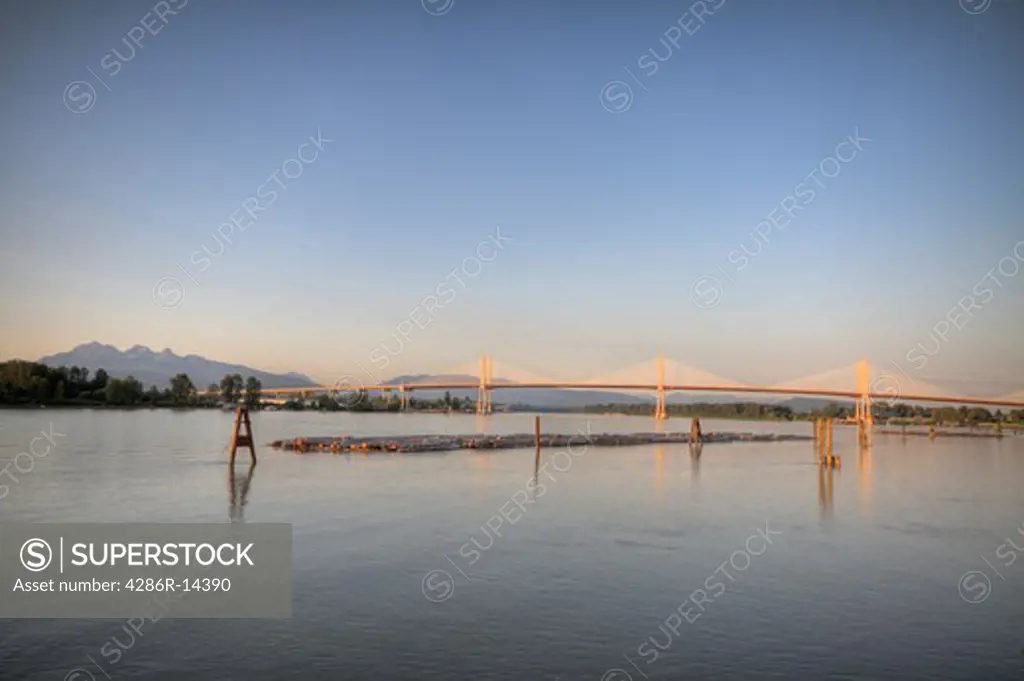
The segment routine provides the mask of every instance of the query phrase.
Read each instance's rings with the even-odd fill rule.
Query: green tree
[[[101,368],[96,371],[96,373],[90,384],[91,390],[96,391],[105,389],[109,380],[108,372]]]
[[[81,393],[89,389],[89,384],[88,377],[89,371],[87,368],[83,368],[76,366],[72,366],[68,372],[68,380],[66,393],[69,398],[75,398],[80,397]]]
[[[245,403],[248,407],[255,408],[259,408],[260,404],[262,385],[258,379],[250,375],[246,380],[245,387]]]
[[[363,389],[360,389],[349,403],[348,410],[362,412],[369,411],[373,411],[373,404],[367,391]]]
[[[172,378],[170,384],[171,401],[174,405],[179,406],[189,403],[196,391],[195,387],[188,375],[184,373],[179,373]]]
[[[986,409],[978,407],[973,407],[968,410],[967,415],[967,419],[972,425],[981,422],[991,422],[993,418],[992,414]]]
[[[830,403],[822,410],[822,414],[826,417],[835,418],[844,418],[848,416],[850,412],[849,408],[835,403]]]
[[[329,394],[325,394],[317,396],[317,408],[332,412],[340,410],[340,406],[336,400]]]
[[[221,395],[224,402],[229,403],[234,403],[239,400],[244,386],[242,378],[239,374],[226,374],[222,379],[220,383]]]
[[[107,402],[114,405],[123,406],[128,406],[138,404],[142,399],[144,395],[143,385],[132,376],[129,376],[124,379],[107,379],[105,392]]]

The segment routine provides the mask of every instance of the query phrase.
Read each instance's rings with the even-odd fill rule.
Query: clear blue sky
[[[414,329],[386,372],[434,371],[473,360],[483,351],[539,373],[578,379],[642,361],[658,350],[691,365],[741,380],[782,381],[870,357],[878,364],[904,359],[917,342],[935,348],[928,332],[1024,238],[1024,87],[1024,3],[995,1],[979,15],[966,12],[956,1],[727,0],[701,23],[684,2],[441,1],[423,6],[418,0],[342,2],[167,2],[179,12],[160,22],[138,2],[44,4],[17,0],[1,8],[2,124],[0,358],[33,358],[93,339],[124,347],[137,343],[277,370],[298,370],[325,380],[353,370],[384,342],[394,349],[395,327],[498,227],[511,240],[426,327]],[[990,300],[952,331],[921,376],[990,381],[992,391],[1024,384],[1024,276],[1001,277]],[[204,247],[220,251],[211,234],[318,130],[332,141],[202,273],[189,257]],[[743,246],[756,253],[755,227],[855,129],[871,141],[803,207],[783,233],[776,230],[741,272],[728,258]],[[181,280],[185,296],[173,310],[158,307],[153,288],[163,276]],[[723,285],[714,308],[694,305],[693,282],[706,275]],[[629,109],[615,113],[623,88],[601,91],[617,79],[633,88]],[[129,33],[145,21],[152,28],[131,55]],[[652,75],[650,49],[664,59]]]

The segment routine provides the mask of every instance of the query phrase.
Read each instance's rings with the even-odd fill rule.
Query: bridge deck
[[[427,390],[479,390],[480,383],[420,383],[401,385],[384,384],[370,385],[291,387],[262,389],[262,395],[293,395],[327,393],[347,393],[362,390],[369,392],[383,392]],[[667,384],[662,387],[665,392],[685,392],[732,393],[824,397],[855,399],[861,396],[855,391],[821,389],[779,388],[756,386],[672,385]],[[631,391],[659,391],[659,386],[655,384],[634,384],[555,382],[525,382],[521,383],[496,383],[485,386],[491,390],[546,389]],[[877,400],[908,402],[942,403],[1019,408],[1024,407],[1024,401],[958,396],[948,396],[878,393],[869,393],[871,398]]]

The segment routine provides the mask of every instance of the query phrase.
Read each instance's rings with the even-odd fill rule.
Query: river
[[[293,618],[274,620],[177,620],[164,618],[133,631],[121,620],[0,620],[0,679],[116,679],[524,679],[634,681],[645,679],[1019,679],[1024,677],[1024,563],[1006,543],[1024,546],[1024,436],[985,439],[878,436],[870,452],[858,453],[852,428],[836,428],[836,447],[843,467],[826,473],[817,467],[811,442],[706,444],[698,455],[685,445],[545,450],[535,486],[533,449],[393,455],[297,455],[259,446],[259,463],[250,477],[244,453],[231,476],[226,465],[230,412],[0,410],[0,468],[12,464],[0,484],[0,519],[6,522],[285,522],[294,525]],[[252,415],[257,442],[305,435],[414,433],[533,432],[533,415],[334,414],[266,412]],[[543,415],[544,432],[645,431],[656,428],[648,418]],[[811,425],[704,421],[703,429],[811,433]],[[45,456],[22,454],[42,431],[56,443]],[[529,498],[513,521],[492,521],[512,498]],[[687,432],[689,420],[671,420],[665,428]],[[100,651],[116,639],[117,659]]]

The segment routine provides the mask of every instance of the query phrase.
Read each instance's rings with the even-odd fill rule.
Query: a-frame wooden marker
[[[234,427],[230,447],[230,456],[229,465],[233,466],[235,461],[236,452],[239,447],[249,447],[251,455],[251,465],[255,465],[257,461],[256,456],[248,408],[244,407],[238,407],[236,411]]]

